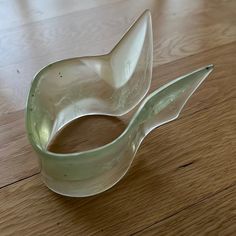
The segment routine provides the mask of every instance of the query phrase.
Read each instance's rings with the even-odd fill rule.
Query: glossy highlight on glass
[[[98,115],[121,116],[132,110],[146,95],[150,86],[152,75],[153,47],[151,14],[147,9],[134,23],[110,53],[105,55],[73,58],[60,61],[51,64],[42,69],[34,78],[28,97],[26,115],[26,124],[28,136],[31,143],[38,155],[43,180],[50,189],[62,195],[77,197],[91,196],[107,190],[119,181],[128,170],[142,141],[149,132],[155,128],[177,118],[188,99],[214,68],[212,64],[177,79],[165,85],[145,98],[122,134],[116,139],[110,143],[101,147],[87,151],[64,154],[54,153],[47,150],[48,145],[55,135],[67,124],[77,118],[89,115]]]

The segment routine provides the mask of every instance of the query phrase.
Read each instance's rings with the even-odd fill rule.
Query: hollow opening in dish
[[[47,150],[54,153],[62,153],[64,154],[69,153],[73,153],[91,150],[105,145],[110,143],[123,133],[127,126],[128,120],[121,117],[117,117],[101,115],[92,115],[90,116],[85,116],[74,120],[66,125],[55,135],[47,146]]]

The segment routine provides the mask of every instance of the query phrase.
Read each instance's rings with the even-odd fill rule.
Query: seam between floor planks
[[[147,229],[153,226],[163,222],[167,220],[172,218],[173,217],[190,208],[193,206],[198,204],[206,200],[210,200],[213,197],[218,195],[219,194],[232,188],[235,187],[236,183],[236,182],[235,182],[224,188],[219,190],[212,194],[210,194],[195,202],[194,203],[187,206],[179,210],[168,216],[163,218],[164,219],[159,220],[156,222],[147,226],[142,229],[135,232],[129,235],[132,236],[136,235],[140,233],[141,233]]]
[[[222,44],[218,46],[206,49],[207,50],[203,50],[196,53],[190,54],[189,55],[178,58],[172,61],[169,61],[165,63],[160,63],[155,65],[155,63],[153,63],[154,65],[153,69],[155,67],[164,66],[168,66],[166,65],[171,64],[179,61],[185,59],[195,56],[205,53],[209,51],[217,50],[218,49],[222,47],[230,46],[231,45],[236,44],[236,40],[233,41],[228,43]],[[152,61],[155,62],[155,61],[156,60]]]
[[[36,172],[38,173],[35,173],[26,177],[23,178],[15,181],[11,183],[9,183],[5,185],[0,187],[0,193],[2,189],[6,187],[8,187],[12,185],[17,184],[17,183],[25,180],[40,174],[40,172]]]

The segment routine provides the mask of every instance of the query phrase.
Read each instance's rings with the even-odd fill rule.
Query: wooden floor
[[[0,0],[0,220],[0,236],[13,235],[53,235],[109,235],[236,235],[236,0],[80,0],[76,1],[54,0],[31,1],[27,0]],[[107,53],[120,38],[129,26],[146,7],[152,10],[154,37],[154,61],[152,90],[177,77],[208,64],[215,64],[215,70],[189,101],[179,119],[152,132],[143,143],[130,170],[123,180],[111,189],[99,195],[90,198],[76,199],[59,196],[46,188],[41,181],[36,156],[27,140],[24,125],[24,105],[29,87],[35,73],[42,67],[53,61],[69,57]],[[106,127],[107,123],[102,121],[99,128]],[[106,141],[110,134],[107,128]]]

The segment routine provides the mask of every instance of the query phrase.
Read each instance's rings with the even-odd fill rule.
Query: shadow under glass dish
[[[139,108],[122,134],[112,142],[101,147],[87,151],[61,154],[48,151],[47,147],[58,132],[66,125],[77,118],[89,115],[97,115],[120,116],[130,112],[145,96],[149,89],[152,76],[153,44],[151,18],[150,12],[147,10],[139,17],[109,54],[104,55],[67,59],[53,63],[42,69],[34,78],[27,101],[26,122],[27,131],[30,142],[38,154],[43,181],[52,190],[62,195],[78,197],[90,196],[102,192],[111,187],[121,179],[128,170],[143,139],[150,131],[157,127],[177,118],[188,99],[213,69],[213,65],[207,66],[175,80],[155,91],[143,100]]]

